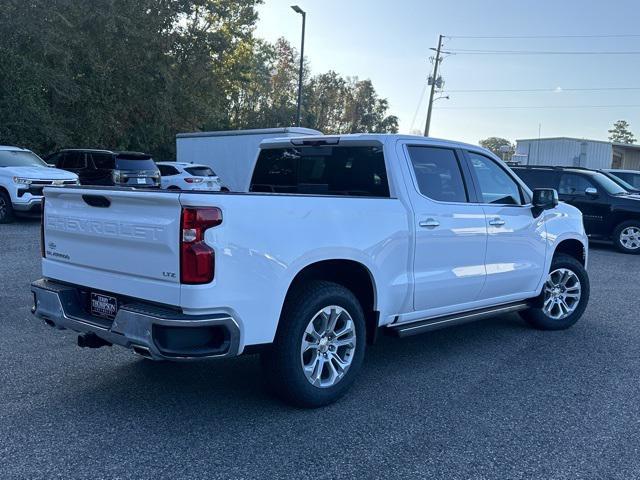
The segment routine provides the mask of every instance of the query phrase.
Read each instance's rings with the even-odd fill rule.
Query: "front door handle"
[[[429,218],[428,220],[422,221],[419,222],[419,226],[425,228],[434,228],[439,226],[440,224],[438,221],[432,218]]]
[[[505,225],[505,221],[498,217],[489,221],[489,225],[494,226],[503,226]]]

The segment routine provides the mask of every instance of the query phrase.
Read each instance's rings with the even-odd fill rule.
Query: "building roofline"
[[[602,140],[597,140],[585,138],[567,137],[544,137],[542,138],[536,138],[516,139],[516,142],[525,142],[523,141],[535,142],[549,140],[567,140],[583,142],[602,143],[614,146],[615,147],[635,149],[640,149],[640,145],[606,141]]]

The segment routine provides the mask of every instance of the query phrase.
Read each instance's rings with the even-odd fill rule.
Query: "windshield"
[[[628,194],[629,192],[624,188],[614,181],[605,175],[599,172],[595,172],[593,177],[609,194],[614,195],[619,195]]]
[[[28,151],[10,150],[0,150],[0,167],[48,167],[48,164],[43,161],[42,159],[32,152]]]
[[[188,167],[190,168],[185,168],[186,172],[194,176],[208,177],[212,177],[216,176],[212,169],[208,167]]]

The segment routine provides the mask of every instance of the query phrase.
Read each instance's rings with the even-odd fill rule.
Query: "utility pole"
[[[305,30],[306,18],[306,12],[302,10],[299,6],[295,5],[291,7],[294,11],[302,16],[302,25],[301,44],[300,57],[299,76],[298,87],[297,102],[296,125],[300,127],[301,119],[301,103],[302,97],[303,79],[304,57]]]
[[[436,51],[436,56],[434,62],[434,66],[429,100],[427,117],[425,127],[424,136],[427,137],[429,136],[430,125],[436,85],[437,81],[438,68],[439,64],[442,59],[440,57],[442,45],[443,35],[439,35],[438,45]]]

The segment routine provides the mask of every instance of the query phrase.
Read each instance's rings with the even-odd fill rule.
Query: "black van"
[[[65,149],[51,155],[46,158],[47,163],[54,165],[58,168],[72,172],[77,174],[81,185],[123,186],[141,188],[160,188],[160,172],[150,155],[137,152],[115,152],[106,150],[86,149]]]
[[[627,190],[601,172],[580,167],[512,166],[511,169],[531,188],[553,188],[558,191],[559,199],[579,209],[583,215],[583,221],[586,232],[590,237],[612,240],[615,247],[625,253],[640,254],[640,197]]]

